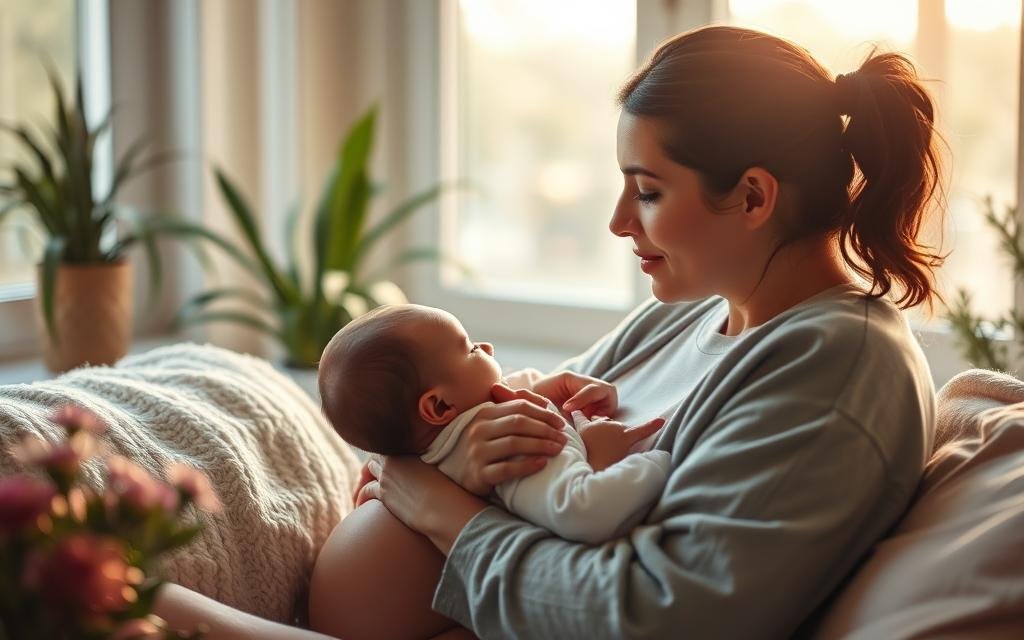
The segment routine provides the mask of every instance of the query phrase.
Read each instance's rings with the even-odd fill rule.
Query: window
[[[63,78],[73,78],[76,64],[75,42],[76,22],[74,0],[9,0],[0,5],[0,60],[5,61],[0,67],[0,122],[29,122],[37,126],[47,122],[53,111],[52,92],[44,72],[43,58],[50,58]],[[22,297],[32,290],[35,277],[33,263],[40,245],[40,233],[30,217],[21,211],[13,211],[0,230],[0,298]],[[21,146],[12,136],[5,134],[0,139],[0,162],[6,163],[14,159],[28,160]]]
[[[44,57],[51,61],[64,81],[66,90],[70,90],[78,68],[82,68],[87,114],[94,123],[109,110],[109,45],[106,0],[3,0],[0,8],[0,122],[26,122],[33,126],[45,126],[50,122],[54,108],[51,91],[42,63]],[[0,358],[26,355],[38,350],[34,320],[35,268],[43,238],[32,217],[16,210],[0,226],[0,328]],[[97,188],[109,183],[112,170],[109,135],[97,142],[94,182]],[[0,136],[0,163],[8,162],[24,152],[11,136],[4,134]],[[0,180],[9,180],[10,176],[3,171]]]
[[[595,9],[593,3],[547,3],[543,13],[530,1],[444,0],[414,5],[410,32],[409,86],[416,107],[410,116],[409,177],[414,185],[466,176],[478,183],[480,192],[449,199],[438,216],[425,218],[415,229],[419,238],[439,238],[446,252],[468,257],[478,276],[469,279],[450,269],[422,269],[410,283],[416,299],[447,308],[464,320],[469,332],[515,343],[575,349],[587,346],[624,315],[625,310],[649,294],[649,282],[629,259],[628,248],[605,231],[621,182],[614,163],[614,117],[599,110],[614,107],[614,91],[662,39],[705,24],[728,23],[769,31],[800,43],[835,73],[855,70],[873,43],[911,55],[938,103],[939,130],[950,146],[947,229],[926,229],[926,241],[953,252],[938,280],[945,295],[962,285],[973,294],[979,313],[998,315],[1014,303],[1013,279],[1007,264],[996,258],[995,239],[982,218],[981,199],[990,193],[1001,206],[1017,200],[1021,0],[867,0],[855,4],[820,0],[701,0],[682,2],[643,1],[608,3],[622,29],[598,21],[583,29]],[[965,366],[937,310],[936,322],[925,324],[923,314],[911,314],[937,382],[942,383]],[[567,47],[575,72],[567,77],[554,59],[543,56],[544,47]],[[578,137],[600,118],[606,118],[607,133],[594,126],[593,138],[582,143],[588,157],[577,156]],[[593,226],[582,232],[559,227],[593,215]],[[578,252],[590,242],[601,261],[587,263]],[[583,288],[578,274],[585,271],[604,288]],[[567,102],[574,105],[571,115],[560,115],[552,106]],[[588,184],[602,195],[571,198]],[[627,31],[633,29],[636,54],[628,56]],[[599,94],[604,83],[603,100],[583,101],[582,96]],[[608,29],[595,43],[587,36]],[[542,231],[562,240],[541,239]],[[431,34],[421,25],[437,25]]]
[[[1017,0],[868,0],[853,4],[826,0],[729,0],[730,23],[760,29],[792,40],[806,48],[823,64],[837,74],[855,70],[876,41],[883,49],[910,53],[938,105],[940,132],[948,144],[951,160],[944,250],[954,249],[939,279],[944,295],[961,286],[972,294],[976,311],[993,318],[1013,306],[1014,285],[1010,264],[991,257],[998,254],[996,239],[984,220],[983,197],[991,195],[1000,208],[1016,201],[1017,184],[1019,61],[1021,1]],[[939,239],[933,228],[930,234],[935,242]]]
[[[616,89],[635,67],[636,1],[612,0],[596,9],[585,1],[509,0],[461,0],[457,2],[452,144],[455,151],[451,173],[467,180],[471,186],[445,214],[448,247],[475,271],[471,280],[450,272],[445,284],[485,296],[617,308],[633,304],[632,257],[607,230],[607,223],[622,183],[615,160]]]

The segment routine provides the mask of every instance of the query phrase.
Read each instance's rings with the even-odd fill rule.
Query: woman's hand
[[[560,452],[567,438],[562,432],[565,423],[563,418],[547,409],[547,400],[535,393],[525,389],[514,390],[498,383],[492,389],[492,398],[498,405],[480,410],[463,433],[452,456],[461,463],[452,467],[453,479],[465,489],[479,496],[487,496],[497,484],[533,474],[544,467],[548,458]],[[364,489],[374,478],[367,461],[361,469],[353,497],[356,507],[374,497]]]
[[[622,423],[604,418],[589,421],[579,410],[572,413],[577,430],[586,447],[588,462],[595,471],[600,471],[623,459],[627,455],[632,446],[655,433],[664,426],[665,420],[659,417],[638,426],[630,427]]]
[[[379,499],[399,519],[410,528],[428,536],[438,549],[447,555],[458,534],[473,517],[487,506],[486,502],[461,488],[446,476],[435,466],[426,463],[414,456],[385,456],[383,464],[372,459],[365,467],[373,479],[362,488],[361,495],[368,499]]]
[[[354,506],[357,507],[369,499],[363,492],[364,487],[370,482],[374,480],[374,477],[369,469],[369,460],[363,466],[360,471],[356,486],[353,493],[353,498]]]
[[[561,416],[547,409],[547,400],[531,391],[523,389],[515,390],[497,383],[492,389],[492,399],[498,404],[480,410],[462,434],[451,458],[461,463],[452,467],[453,479],[465,489],[479,496],[487,496],[497,484],[536,473],[545,466],[548,458],[559,453],[568,438],[561,432],[566,423]]]
[[[542,378],[533,384],[533,391],[549,399],[563,410],[569,412],[580,410],[586,417],[601,416],[613,416],[618,409],[617,398],[617,391],[614,385],[595,378],[567,371],[563,371]]]

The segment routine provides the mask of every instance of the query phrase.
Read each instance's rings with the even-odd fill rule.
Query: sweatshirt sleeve
[[[648,517],[625,537],[594,546],[567,541],[495,508],[486,508],[466,525],[452,547],[434,597],[434,609],[472,629],[482,638],[538,638],[783,637],[793,632],[902,512],[914,488],[891,482],[890,462],[872,434],[853,416],[813,393],[814,383],[801,384],[800,372],[810,381],[820,366],[834,366],[834,355],[826,351],[813,356],[806,353],[795,371],[791,352],[765,359],[721,407],[687,452],[673,450],[673,468],[666,489]],[[880,429],[903,430],[915,438],[909,413],[896,414]],[[908,458],[898,464],[919,465],[919,460]]]
[[[569,439],[560,453],[550,459],[544,469],[532,475],[497,486],[496,491],[510,512],[546,529],[564,539],[594,544],[602,542],[627,531],[640,521],[663,489],[668,476],[671,456],[665,451],[651,451],[629,455],[617,463],[596,473],[588,463],[585,447],[578,433],[568,426],[564,431]]]

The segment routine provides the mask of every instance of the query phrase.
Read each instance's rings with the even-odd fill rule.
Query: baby
[[[356,447],[375,454],[392,455],[416,454],[451,477],[458,462],[451,455],[463,431],[481,409],[491,404],[491,387],[503,379],[491,345],[471,342],[459,321],[446,311],[415,305],[392,305],[379,308],[351,322],[334,336],[323,352],[319,367],[319,387],[324,413],[341,437]],[[668,452],[654,450],[631,454],[598,472],[588,464],[585,443],[575,429],[566,422],[562,432],[568,437],[565,445],[540,472],[494,487],[503,505],[510,511],[567,539],[597,544],[627,532],[640,521],[664,487],[670,468]],[[583,416],[574,411],[577,421]]]

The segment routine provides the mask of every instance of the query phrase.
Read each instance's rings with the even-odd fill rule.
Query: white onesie
[[[573,426],[566,423],[563,430],[568,439],[560,453],[551,457],[545,467],[535,474],[498,485],[495,490],[507,510],[566,539],[595,544],[623,535],[641,521],[666,484],[670,468],[670,453],[658,449],[632,454],[601,471],[595,472],[587,462],[587,454],[584,442]],[[463,463],[462,456],[451,456],[463,432],[480,410],[495,403],[485,402],[459,414],[440,433],[421,457],[425,462],[438,465],[440,470],[450,477],[459,477],[456,472]],[[551,403],[548,408],[558,411]]]

